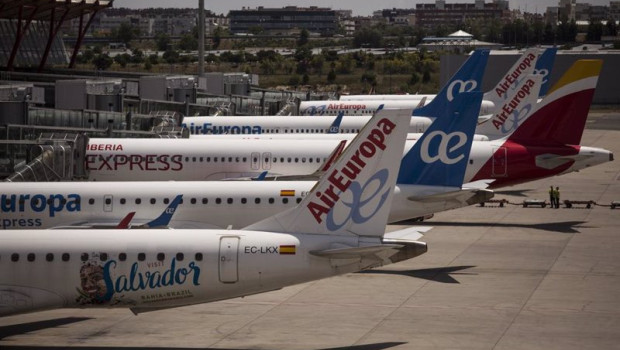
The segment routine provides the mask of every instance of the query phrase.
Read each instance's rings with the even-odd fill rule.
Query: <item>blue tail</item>
[[[462,186],[471,148],[483,95],[481,91],[460,93],[454,97],[453,101],[445,105],[442,112],[403,158],[396,184],[424,185],[433,186],[460,187]]]
[[[342,119],[344,115],[344,111],[340,111],[342,112],[339,112],[336,118],[329,128],[327,132],[329,134],[336,134],[340,132],[340,125],[342,121]]]
[[[159,217],[144,225],[149,228],[158,228],[167,227],[178,206],[182,200],[183,195],[177,195],[167,208],[165,209]]]
[[[535,74],[543,74],[543,84],[540,90],[539,94],[539,98],[545,96],[550,86],[550,76],[553,66],[555,58],[557,52],[557,48],[547,48],[540,56],[537,61],[535,68]]]
[[[480,49],[475,51],[453,76],[449,81],[435,97],[434,99],[424,106],[414,110],[412,116],[438,117],[444,110],[444,105],[450,102],[460,93],[472,91],[478,91],[481,87],[483,74],[489,57],[489,49]]]

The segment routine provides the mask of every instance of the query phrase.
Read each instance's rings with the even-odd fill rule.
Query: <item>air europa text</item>
[[[322,192],[317,191],[316,194],[320,202],[310,201],[307,206],[310,212],[319,224],[323,221],[322,216],[329,213],[339,199],[341,194],[346,191],[362,170],[366,167],[367,163],[364,159],[370,159],[377,155],[377,149],[385,150],[385,136],[391,134],[396,125],[387,119],[381,119],[355,152],[342,168],[333,170],[328,177],[329,186]]]

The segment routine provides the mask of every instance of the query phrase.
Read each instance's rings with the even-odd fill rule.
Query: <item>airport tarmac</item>
[[[210,349],[349,349],[368,350],[391,349],[617,349],[620,345],[620,208],[610,210],[609,203],[620,200],[620,161],[616,160],[591,169],[508,188],[497,193],[495,198],[521,204],[525,199],[547,199],[549,185],[560,186],[562,200],[592,200],[598,204],[589,209],[584,206],[557,209],[529,207],[518,205],[473,206],[438,214],[423,225],[435,226],[424,238],[429,247],[428,253],[417,258],[371,271],[346,275],[291,287],[278,291],[237,299],[135,315],[128,310],[90,310],[66,309],[0,318],[0,349],[40,349],[53,347],[79,349],[127,348]],[[620,113],[604,112],[591,114],[582,144],[611,150],[620,155]]]

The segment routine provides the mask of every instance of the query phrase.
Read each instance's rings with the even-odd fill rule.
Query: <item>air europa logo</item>
[[[534,54],[530,53],[529,55],[524,58],[514,71],[504,77],[503,81],[499,85],[495,90],[498,97],[502,97],[506,98],[505,94],[506,94],[509,88],[515,83],[519,81],[519,78],[525,70],[531,66],[536,57]]]
[[[351,104],[342,103],[338,104],[329,104],[326,109],[337,110],[355,110],[366,109],[366,105],[362,104]]]
[[[190,130],[190,134],[194,135],[199,134],[261,134],[262,130],[261,126],[255,125],[214,125],[211,123],[204,123],[201,125],[196,125],[191,122],[189,126],[183,122],[182,126]]]
[[[511,114],[515,113],[521,102],[527,97],[531,94],[531,89],[535,84],[534,80],[528,79],[519,90],[511,100],[503,106],[499,113],[494,116],[492,122],[498,131],[504,124]],[[520,112],[516,112],[516,116],[519,117]],[[518,121],[516,123],[518,126]],[[522,120],[524,117],[521,117]]]
[[[55,194],[46,195],[40,194],[11,194],[13,195],[2,194],[0,197],[0,210],[2,213],[29,212],[33,212],[38,213],[47,211],[50,217],[54,217],[56,213],[65,210],[72,212],[76,212],[81,210],[81,197],[77,194],[67,194],[69,195]]]
[[[452,159],[449,154],[457,150],[466,144],[467,140],[467,135],[462,132],[455,132],[448,134],[440,130],[429,133],[422,141],[420,155],[423,162],[430,164],[439,160],[443,163],[449,165],[457,163],[464,158],[464,154],[462,153]],[[433,155],[430,154],[430,144],[435,137],[440,137],[440,141],[437,149],[437,153]],[[451,141],[454,137],[458,138],[457,142],[449,148]]]
[[[447,93],[447,97],[448,101],[452,101],[455,95],[457,95],[461,93],[473,91],[477,86],[477,82],[474,80],[469,80],[465,81],[459,80],[455,80],[448,86]],[[456,90],[456,94],[454,92],[455,88],[459,88]]]
[[[355,152],[342,168],[333,170],[328,177],[329,186],[322,192],[315,192],[320,202],[310,201],[307,207],[310,212],[318,223],[322,223],[323,219],[322,216],[329,213],[333,208],[340,198],[340,195],[346,191],[364,168],[367,164],[366,160],[372,158],[377,155],[377,149],[385,150],[385,136],[391,134],[396,125],[387,119],[381,119]]]

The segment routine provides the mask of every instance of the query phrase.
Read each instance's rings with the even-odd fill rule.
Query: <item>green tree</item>
[[[125,68],[127,64],[131,61],[131,57],[129,54],[125,53],[124,54],[120,54],[115,56],[114,59],[115,62],[119,64],[122,68]]]
[[[97,56],[93,59],[93,63],[98,70],[105,70],[109,68],[110,68],[113,63],[113,60],[109,55],[105,54],[101,54]]]
[[[430,71],[429,70],[425,70],[423,73],[422,82],[425,84],[429,83],[431,79]]]
[[[178,44],[177,45],[178,49],[186,51],[195,50],[197,50],[198,46],[198,42],[196,38],[192,35],[190,34],[186,34],[181,37],[181,38]]]
[[[305,46],[309,41],[309,33],[307,29],[305,28],[303,28],[300,33],[299,40],[298,38],[297,45],[298,47]]]
[[[114,39],[127,45],[129,45],[130,41],[140,36],[140,31],[138,27],[134,27],[129,23],[122,23],[119,27],[113,30],[111,34]]]
[[[336,79],[336,74],[334,70],[335,69],[331,69],[327,76],[327,83],[330,84],[334,83]]]
[[[163,55],[162,57],[167,63],[172,64],[177,63],[179,60],[180,55],[179,55],[178,51],[174,50],[167,50]]]
[[[215,28],[213,35],[213,48],[216,49],[220,46],[221,42],[221,39],[224,34],[225,30],[221,27],[219,26]]]
[[[155,37],[156,46],[158,51],[165,51],[167,50],[170,43],[170,38],[167,34],[163,33],[157,33]]]
[[[367,28],[363,28],[356,32],[353,39],[353,46],[357,48],[368,47],[383,47],[383,36],[380,31],[376,29]]]

